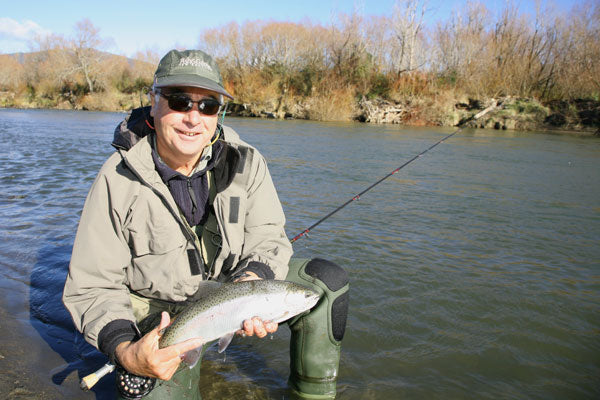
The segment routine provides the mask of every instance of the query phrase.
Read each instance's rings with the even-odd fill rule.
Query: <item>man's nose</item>
[[[194,104],[191,110],[190,110],[186,112],[184,120],[190,124],[192,125],[196,125],[200,123],[202,119],[202,115],[199,111],[197,105],[198,104]]]

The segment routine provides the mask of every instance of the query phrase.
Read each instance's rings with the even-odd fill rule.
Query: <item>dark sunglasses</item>
[[[213,98],[206,98],[196,101],[193,100],[188,96],[182,93],[177,93],[169,95],[163,93],[159,91],[155,92],[166,99],[167,99],[169,108],[174,111],[183,112],[190,111],[193,107],[194,103],[198,103],[198,109],[201,114],[208,115],[214,115],[219,112],[221,105],[219,101]]]

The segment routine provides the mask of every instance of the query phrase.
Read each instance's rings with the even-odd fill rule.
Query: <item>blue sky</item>
[[[255,20],[300,21],[308,19],[315,23],[328,24],[334,14],[341,12],[349,13],[356,8],[364,15],[389,15],[396,0],[305,0],[285,1],[219,0],[209,1],[99,0],[95,1],[1,0],[0,27],[0,53],[24,52],[29,51],[32,37],[37,33],[45,34],[52,33],[67,36],[73,35],[75,23],[88,17],[96,27],[100,28],[100,37],[111,39],[112,45],[107,50],[132,57],[137,51],[153,50],[161,54],[176,46],[190,48],[196,47],[200,33],[205,29],[220,26],[232,21],[242,22]],[[452,11],[464,7],[466,1],[450,0],[427,0],[431,20],[443,20],[449,17]],[[567,12],[580,0],[557,0],[553,2],[560,11]],[[536,0],[513,0],[520,10],[531,13]],[[504,8],[505,0],[483,1],[491,11],[496,11]]]

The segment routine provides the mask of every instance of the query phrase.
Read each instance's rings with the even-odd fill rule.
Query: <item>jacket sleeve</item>
[[[283,280],[287,276],[289,260],[293,252],[291,244],[284,231],[285,219],[284,213],[274,186],[264,158],[257,151],[253,159],[257,162],[253,165],[252,174],[248,182],[247,195],[247,205],[244,232],[244,238],[243,253],[237,266],[237,271],[253,271],[263,278]]]
[[[74,244],[71,260],[63,294],[63,302],[70,313],[77,329],[83,333],[86,340],[100,350],[99,335],[102,329],[111,322],[119,321],[117,334],[121,336],[121,342],[131,335],[125,334],[124,329],[132,332],[135,324],[128,290],[125,284],[125,268],[129,265],[131,258],[129,247],[121,229],[128,208],[119,203],[118,199],[126,196],[117,196],[104,171],[108,168],[117,168],[116,163],[110,158],[101,170],[91,188],[84,206]]]

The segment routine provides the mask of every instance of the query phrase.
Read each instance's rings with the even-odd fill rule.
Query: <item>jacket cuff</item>
[[[235,273],[231,280],[234,280],[240,276],[247,272],[253,272],[260,278],[266,280],[271,280],[275,278],[275,275],[273,271],[268,265],[261,262],[255,261],[250,261],[246,267],[239,271]]]
[[[99,350],[108,356],[111,363],[116,365],[117,361],[115,355],[116,347],[121,343],[127,341],[133,341],[137,336],[137,329],[134,323],[131,321],[123,319],[120,319],[112,321],[103,327],[98,336],[98,344]]]

